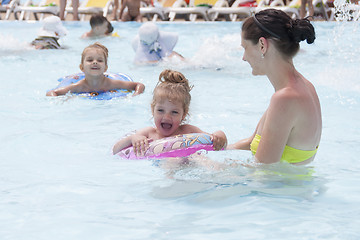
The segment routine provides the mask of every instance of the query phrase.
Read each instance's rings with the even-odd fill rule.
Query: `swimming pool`
[[[230,165],[236,160],[245,161],[251,157],[249,152],[238,151],[212,152],[207,155],[211,160],[227,165],[221,169],[197,165],[169,169],[156,166],[150,161],[128,161],[111,155],[111,147],[121,137],[132,130],[151,125],[150,101],[159,73],[166,67],[183,72],[193,85],[190,122],[208,132],[223,129],[231,143],[252,133],[274,90],[265,77],[253,77],[249,65],[241,60],[240,35],[241,23],[160,23],[160,30],[180,32],[179,42],[175,49],[187,58],[188,62],[165,62],[156,66],[136,66],[132,64],[133,53],[130,43],[140,25],[135,23],[115,23],[114,28],[122,38],[107,38],[98,40],[109,48],[109,71],[125,73],[146,85],[145,93],[135,98],[115,99],[108,101],[95,101],[68,97],[48,98],[44,93],[55,86],[58,78],[78,71],[82,49],[94,41],[80,39],[81,34],[89,29],[88,22],[65,22],[70,34],[61,42],[68,49],[60,50],[36,51],[27,47],[27,43],[34,39],[40,24],[36,22],[1,22],[0,26],[1,105],[0,190],[0,239],[9,239],[228,239],[359,239],[360,211],[360,168],[357,163],[360,155],[360,98],[359,63],[360,47],[358,22],[315,22],[317,37],[314,45],[301,44],[302,50],[294,60],[298,70],[313,82],[319,94],[323,113],[323,134],[316,160],[307,167],[296,167],[280,164],[258,170]],[[311,177],[308,173],[309,167],[314,171]]]

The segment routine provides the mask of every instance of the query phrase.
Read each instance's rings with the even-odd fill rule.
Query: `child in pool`
[[[91,27],[91,29],[90,31],[83,34],[82,37],[83,38],[94,37],[99,37],[112,36],[113,28],[112,24],[107,20],[107,18],[100,14],[94,14],[96,15],[92,15],[89,22]]]
[[[31,45],[35,47],[35,49],[58,49],[62,48],[59,43],[59,39],[63,37],[67,34],[67,29],[63,26],[61,21],[59,17],[55,16],[50,16],[45,18],[42,22],[43,25],[39,31],[38,36],[36,39],[31,42]]]
[[[107,62],[108,58],[108,49],[100,43],[95,43],[90,45],[84,49],[82,54],[80,68],[85,74],[85,78],[75,83],[65,87],[51,90],[46,93],[47,96],[55,96],[64,95],[69,92],[75,93],[98,92],[104,92],[116,89],[120,89],[135,90],[133,96],[143,93],[145,86],[141,83],[137,82],[133,82],[118,80],[114,80],[109,78],[104,75],[105,72],[108,68]]]
[[[143,156],[149,145],[150,141],[183,134],[194,133],[204,133],[202,130],[195,126],[188,124],[184,124],[183,122],[188,114],[191,97],[190,93],[191,87],[190,87],[187,79],[179,72],[171,70],[164,70],[159,77],[159,81],[153,92],[153,99],[151,104],[151,108],[154,120],[155,127],[150,126],[139,130],[135,133],[122,139],[115,144],[113,148],[113,154],[117,153],[126,147],[133,146],[134,152],[139,156]],[[215,131],[212,135],[214,150],[219,150],[226,147],[227,143],[227,139],[223,131]]]

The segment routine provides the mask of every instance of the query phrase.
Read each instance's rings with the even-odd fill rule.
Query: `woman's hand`
[[[227,144],[227,139],[225,133],[222,131],[217,131],[212,134],[211,135],[211,139],[213,142],[213,146],[215,151],[221,150],[225,148],[226,148]]]
[[[149,147],[149,143],[148,138],[142,135],[136,134],[132,136],[132,142],[133,150],[137,157],[138,156],[144,156],[144,155],[146,151]]]

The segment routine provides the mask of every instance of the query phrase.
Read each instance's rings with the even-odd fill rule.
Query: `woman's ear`
[[[262,37],[260,37],[259,40],[260,51],[263,53],[261,54],[265,54],[268,48],[268,42],[266,38]]]

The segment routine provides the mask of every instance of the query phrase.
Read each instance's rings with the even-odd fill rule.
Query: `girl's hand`
[[[216,151],[221,150],[227,146],[227,139],[225,133],[221,131],[218,131],[211,134],[211,139],[213,143],[214,150]]]
[[[149,142],[146,136],[136,134],[132,136],[132,141],[133,151],[135,152],[136,156],[144,156],[144,155],[146,151],[149,147]]]

